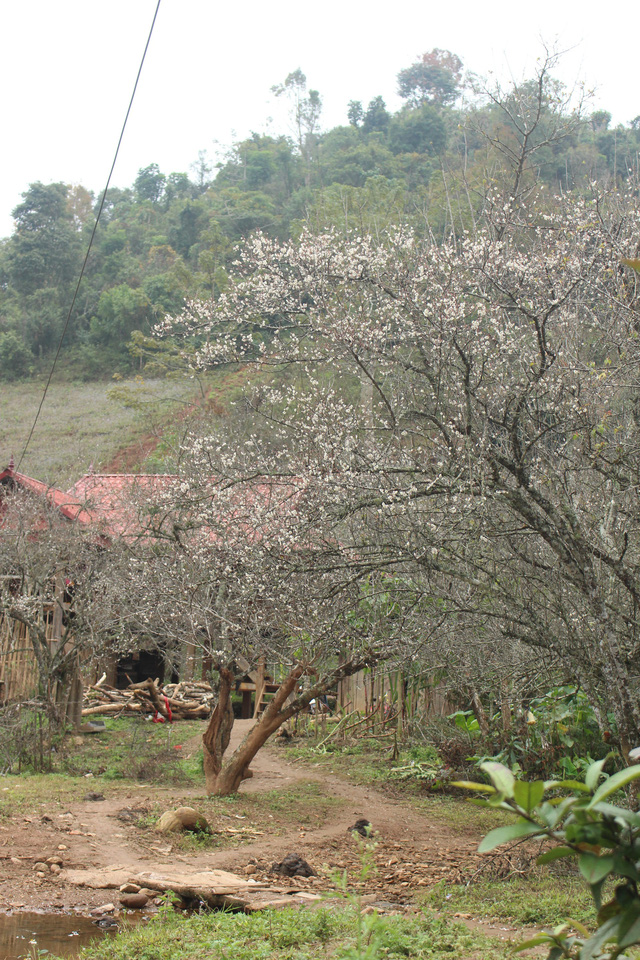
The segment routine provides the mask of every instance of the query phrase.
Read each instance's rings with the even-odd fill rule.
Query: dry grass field
[[[196,398],[199,387],[194,381],[148,380],[135,379],[130,381],[51,384],[26,455],[22,456],[45,386],[44,381],[25,381],[2,385],[0,389],[0,469],[6,466],[12,456],[22,472],[65,489],[93,465],[96,471],[108,469],[117,454],[125,448],[135,452],[136,443],[140,443],[141,461],[148,446],[145,441],[174,417],[188,398]],[[134,462],[126,465],[133,469]]]

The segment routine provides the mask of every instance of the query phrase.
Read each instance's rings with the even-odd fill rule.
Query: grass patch
[[[105,732],[67,738],[57,767],[72,776],[86,776],[90,774],[108,781],[119,780],[165,784],[189,784],[202,782],[203,777],[201,749],[192,747],[194,739],[205,730],[202,721],[181,721],[175,724],[155,724],[142,718],[121,718],[115,719],[105,718]]]
[[[463,925],[428,914],[411,917],[359,917],[352,907],[337,909],[333,907],[314,910],[289,908],[279,911],[267,911],[249,916],[217,912],[187,918],[166,908],[150,922],[84,949],[81,955],[84,960],[197,960],[205,956],[216,958],[231,957],[236,960],[316,960],[321,957],[344,960],[411,957],[420,960],[443,960],[451,958],[503,958],[507,956],[507,946],[480,934],[471,933]],[[358,925],[361,939],[358,949]]]
[[[468,795],[460,791],[458,796],[428,791],[418,783],[394,778],[393,770],[415,758],[415,748],[411,747],[401,750],[397,759],[380,755],[379,747],[373,746],[370,741],[357,740],[346,743],[328,744],[319,750],[314,745],[304,741],[298,741],[286,748],[287,759],[300,760],[312,767],[325,769],[341,777],[363,785],[372,785],[383,791],[407,800],[421,813],[439,822],[448,824],[458,832],[468,835],[479,836],[500,825],[511,823],[512,819],[504,811],[479,807],[470,802]]]
[[[506,921],[514,925],[554,927],[572,917],[590,926],[595,926],[596,916],[589,888],[579,876],[558,876],[539,867],[534,875],[498,881],[480,880],[466,886],[456,886],[440,884],[430,890],[424,899],[428,905],[449,914],[464,912],[483,919]],[[607,900],[606,891],[603,900]]]
[[[37,432],[20,467],[22,472],[64,488],[68,486],[94,464],[97,471],[112,460],[124,444],[132,444],[149,432],[153,424],[169,416],[171,408],[189,388],[182,382],[164,380],[144,382],[151,398],[144,411],[109,399],[108,394],[113,386],[113,382],[69,383],[51,383],[38,423]],[[19,458],[42,397],[44,380],[19,381],[3,391],[0,397],[0,446],[5,452],[6,462],[12,452]],[[132,391],[138,387],[139,381],[130,381]]]
[[[199,850],[211,847],[235,847],[258,840],[267,833],[271,837],[289,833],[295,824],[301,829],[320,827],[329,822],[339,807],[347,801],[327,795],[320,784],[299,782],[294,786],[283,789],[251,794],[239,794],[229,797],[206,797],[190,798],[186,803],[195,807],[207,820],[214,832],[210,835],[175,835],[175,845],[182,850]],[[155,804],[158,816],[167,807]]]

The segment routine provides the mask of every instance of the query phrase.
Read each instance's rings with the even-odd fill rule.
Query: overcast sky
[[[532,74],[545,45],[569,50],[557,74],[568,84],[580,79],[597,92],[593,108],[608,108],[616,121],[626,123],[640,113],[636,79],[638,16],[624,17],[622,6],[599,6],[597,17],[575,0],[539,0],[534,5],[505,2],[401,0],[376,7],[370,0],[326,0],[321,4],[305,4],[297,0],[244,0],[240,3],[213,4],[207,0],[162,0],[152,41],[112,185],[130,186],[140,168],[157,162],[163,172],[188,171],[202,149],[212,156],[249,131],[287,133],[287,118],[269,90],[299,66],[324,99],[323,127],[345,123],[348,100],[368,101],[381,93],[390,109],[398,109],[395,75],[424,52],[438,46],[456,52],[474,74],[520,80]],[[104,185],[157,0],[20,0],[3,2],[0,38],[3,144],[0,184],[0,237],[11,233],[11,213],[30,181],[81,183],[98,194]]]

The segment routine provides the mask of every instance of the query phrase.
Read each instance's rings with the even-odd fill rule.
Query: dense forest
[[[366,104],[350,101],[344,125],[322,131],[322,96],[308,87],[302,70],[293,71],[273,92],[289,101],[290,131],[277,136],[257,133],[232,145],[225,159],[213,167],[203,152],[188,173],[163,173],[155,163],[140,170],[131,189],[109,189],[87,267],[66,335],[61,367],[63,375],[88,379],[133,371],[149,360],[145,338],[163,314],[179,312],[184,298],[216,297],[226,286],[236,243],[256,229],[278,240],[298,235],[304,223],[318,229],[359,230],[375,235],[392,222],[410,223],[416,231],[437,237],[466,227],[455,194],[464,192],[472,211],[474,183],[480,184],[509,144],[508,116],[487,93],[463,83],[463,66],[456,54],[435,49],[398,73],[398,91],[404,102],[399,112],[391,113],[380,95]],[[32,183],[13,212],[15,231],[0,247],[0,378],[29,377],[48,364],[63,329],[100,200],[81,185]],[[620,181],[636,171],[640,141],[640,118],[614,129],[607,111],[588,112],[559,139],[552,129],[557,120],[570,114],[561,85],[552,82],[545,90],[544,108],[548,113],[537,126],[536,181],[554,192],[578,189],[594,179]],[[153,373],[162,373],[171,359],[157,346]],[[528,94],[526,83],[511,96]]]

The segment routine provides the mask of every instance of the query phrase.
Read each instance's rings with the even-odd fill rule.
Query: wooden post
[[[253,717],[257,719],[265,686],[265,680],[266,664],[264,655],[259,657],[258,663],[256,685],[255,704]]]

